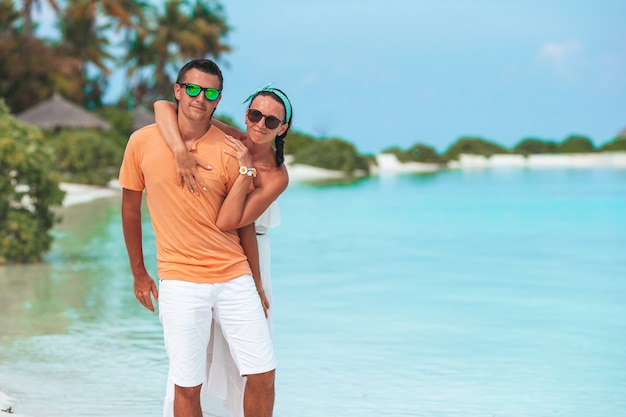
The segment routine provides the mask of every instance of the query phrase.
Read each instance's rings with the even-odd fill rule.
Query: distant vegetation
[[[556,153],[558,152],[559,144],[553,141],[542,141],[541,139],[531,138],[527,138],[518,143],[512,150],[513,153],[525,155],[535,154]]]
[[[97,110],[98,114],[110,122],[113,128],[109,133],[96,130],[62,130],[57,132],[49,131],[43,133],[56,156],[57,164],[63,181],[70,182],[103,185],[116,178],[126,142],[132,131],[132,121],[127,111],[121,108],[107,107]],[[626,150],[626,137],[619,137],[603,145],[596,149],[589,138],[578,135],[573,135],[560,142],[530,138],[524,139],[510,149],[496,143],[477,137],[461,137],[440,154],[431,146],[424,144],[416,144],[405,150],[398,147],[387,148],[382,152],[394,154],[400,162],[413,162],[443,164],[449,161],[458,160],[460,154],[482,155],[488,157],[495,154],[515,154],[527,156],[533,154],[582,153]],[[353,144],[340,138],[319,138],[297,131],[290,131],[285,140],[285,155],[293,155],[293,164],[303,164],[333,170],[343,171],[347,176],[358,175],[369,175],[370,167],[376,163],[374,156],[361,154]],[[241,129],[231,118],[219,115],[216,117],[226,123]]]
[[[383,151],[383,153],[390,153],[395,155],[399,162],[440,163],[444,161],[437,153],[433,147],[423,144],[414,144],[412,147],[405,151],[397,147],[392,147]]]
[[[343,171],[349,176],[358,171],[368,175],[370,165],[369,160],[366,156],[360,155],[354,145],[348,142],[338,138],[331,138],[317,139],[311,136],[303,134],[299,132],[290,132],[285,140],[285,152],[294,156],[294,163],[314,166],[327,169]]]
[[[621,136],[605,144],[600,147],[600,151],[626,151],[626,136]]]
[[[495,154],[510,153],[506,148],[493,142],[479,138],[471,137],[463,137],[448,148],[446,152],[441,156],[445,161],[456,160],[458,159],[460,154],[472,154],[488,156]]]
[[[417,144],[407,150],[403,150],[397,147],[388,148],[382,152],[395,154],[400,162],[414,161],[419,162],[444,162],[458,159],[460,154],[479,155],[489,157],[495,154],[516,154],[520,155],[570,153],[587,153],[609,151],[626,151],[626,136],[618,137],[598,148],[594,147],[593,143],[589,138],[578,135],[573,135],[559,143],[554,141],[529,138],[524,139],[510,149],[491,141],[475,137],[461,137],[439,156],[432,148],[425,145]]]

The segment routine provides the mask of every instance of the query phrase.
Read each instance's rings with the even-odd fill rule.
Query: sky
[[[222,0],[227,20],[232,29],[225,41],[234,49],[217,61],[223,70],[225,82],[223,94],[217,113],[229,116],[242,125],[245,106],[241,103],[253,90],[270,82],[287,93],[295,109],[292,129],[318,137],[337,137],[353,143],[360,152],[374,154],[394,146],[406,149],[417,143],[428,144],[441,153],[462,136],[479,137],[509,147],[528,137],[559,142],[574,134],[587,136],[598,146],[614,139],[626,125],[626,0],[397,0],[319,0],[315,1],[271,0],[262,1]],[[105,99],[116,100],[121,93],[122,79],[118,76],[113,78]]]

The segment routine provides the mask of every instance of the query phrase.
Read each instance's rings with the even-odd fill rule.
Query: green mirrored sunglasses
[[[220,90],[213,88],[206,87],[202,87],[198,85],[189,83],[177,83],[182,87],[184,87],[187,95],[191,97],[196,97],[203,91],[205,92],[205,96],[207,100],[211,101],[215,101],[219,96],[221,92]]]

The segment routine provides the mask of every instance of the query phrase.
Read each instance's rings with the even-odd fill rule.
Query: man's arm
[[[209,170],[212,168],[205,164],[187,150],[181,135],[178,124],[176,109],[176,104],[165,100],[159,100],[154,103],[155,119],[156,124],[163,138],[175,157],[178,184],[181,188],[185,182],[191,192],[199,194],[200,189],[206,190],[206,185],[198,173],[197,165]]]
[[[225,133],[230,136],[240,141],[246,139],[246,133],[217,119],[213,118],[212,120],[212,124]]]
[[[141,304],[154,313],[154,307],[151,296],[152,294],[158,302],[158,292],[155,281],[148,273],[145,267],[143,254],[142,241],[141,209],[142,201],[142,192],[129,190],[124,188],[122,200],[122,223],[124,238],[127,250],[134,282],[134,293]]]
[[[269,302],[267,299],[262,283],[259,262],[258,243],[257,241],[255,227],[253,223],[238,229],[238,232],[240,237],[241,245],[248,260],[256,287],[259,294],[264,311],[267,318],[267,311],[270,307]]]

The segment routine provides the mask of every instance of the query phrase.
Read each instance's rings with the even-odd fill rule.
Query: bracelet
[[[241,166],[239,169],[239,173],[243,175],[246,175],[256,177],[257,173],[256,169],[251,167]]]

